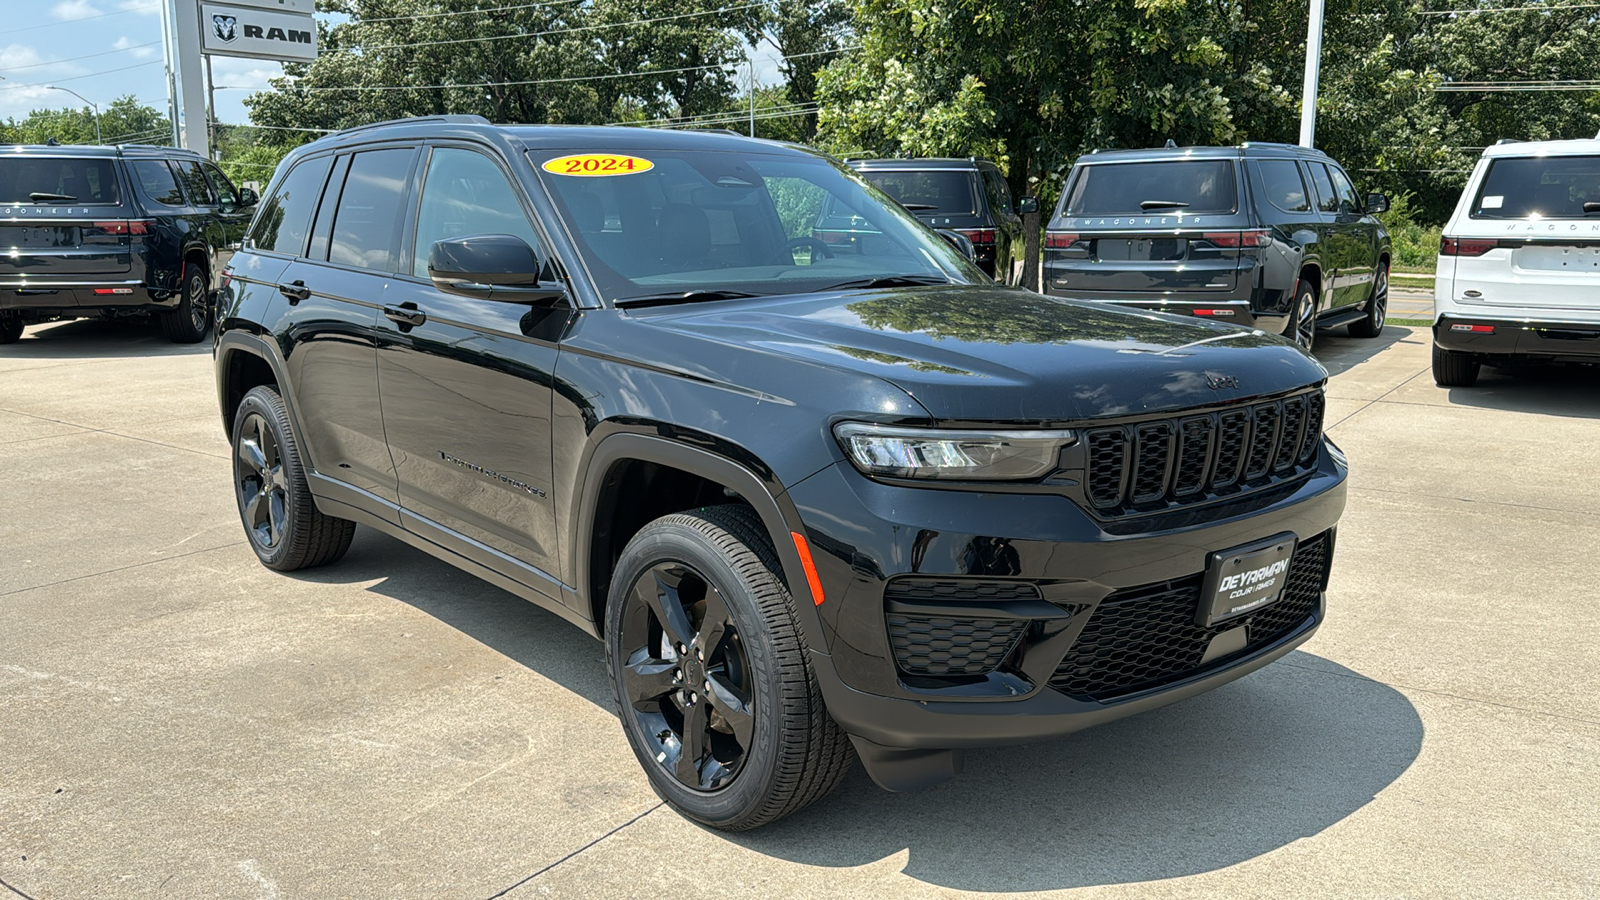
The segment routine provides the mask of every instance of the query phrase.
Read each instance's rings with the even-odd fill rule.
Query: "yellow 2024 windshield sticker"
[[[558,175],[597,177],[636,174],[650,170],[654,164],[649,160],[632,156],[604,153],[588,153],[565,156],[547,161],[542,165],[543,170]]]

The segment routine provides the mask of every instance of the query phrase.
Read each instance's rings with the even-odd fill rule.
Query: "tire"
[[[1389,270],[1387,265],[1379,269],[1374,285],[1373,294],[1368,304],[1365,318],[1350,324],[1349,332],[1353,337],[1364,338],[1378,337],[1382,332],[1386,319],[1389,284]]]
[[[742,831],[773,822],[825,796],[839,784],[854,761],[854,749],[824,707],[791,595],[780,577],[781,568],[758,517],[747,506],[726,505],[658,518],[635,535],[618,559],[605,617],[607,658],[624,731],[655,792],[682,815],[720,830]]]
[[[1475,384],[1479,376],[1481,365],[1479,361],[1468,354],[1441,348],[1435,345],[1432,352],[1432,370],[1436,385],[1443,387],[1470,387]]]
[[[15,343],[21,338],[25,327],[20,317],[15,315],[0,315],[0,345]]]
[[[351,544],[356,523],[322,514],[317,508],[306,477],[306,470],[281,397],[271,387],[259,386],[246,393],[235,413],[232,439],[234,483],[237,506],[250,544],[261,563],[272,570],[287,572],[329,564],[343,557]]]
[[[180,295],[180,301],[177,307],[160,313],[161,326],[167,338],[173,343],[186,344],[198,343],[206,337],[210,329],[211,312],[204,270],[200,266],[189,264]]]
[[[1294,302],[1282,336],[1299,346],[1309,354],[1312,350],[1315,342],[1317,310],[1315,292],[1310,283],[1302,279],[1297,282]]]

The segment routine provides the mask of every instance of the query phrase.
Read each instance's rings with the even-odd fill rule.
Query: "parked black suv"
[[[993,279],[1006,284],[1020,283],[1020,267],[1023,257],[1023,230],[1020,215],[1037,211],[1037,198],[1025,197],[1013,204],[1011,189],[997,166],[989,160],[973,158],[961,159],[920,158],[916,159],[852,159],[846,164],[934,229],[955,231],[971,241],[977,266]],[[861,221],[853,221],[848,210],[829,204],[816,228],[817,236],[845,252],[875,239]]]
[[[1317,329],[1348,323],[1354,336],[1378,336],[1385,321],[1391,252],[1388,232],[1373,216],[1389,209],[1389,199],[1380,193],[1361,198],[1343,169],[1320,151],[1279,144],[1248,143],[1238,147],[1188,147],[1090,153],[1076,160],[1045,238],[1044,291],[1049,294],[1206,317],[1281,334],[1310,349]]]
[[[147,146],[94,147],[49,145],[0,147],[0,345],[18,340],[26,324],[99,315],[157,314],[169,340],[187,344],[203,340],[210,329],[213,296],[222,270],[241,239],[256,202],[252,191],[236,189],[216,166],[196,153],[172,148]]]
[[[223,290],[215,365],[241,520],[262,563],[284,572],[338,560],[358,523],[381,530],[551,610],[604,642],[625,733],[657,793],[688,816],[730,830],[765,824],[828,793],[858,754],[880,786],[906,790],[955,774],[963,749],[1048,738],[1199,694],[1280,658],[1316,630],[1345,494],[1346,460],[1322,435],[1324,369],[1294,345],[1256,331],[1052,298],[996,285],[937,235],[830,160],[804,148],[716,134],[616,128],[495,126],[475,117],[434,117],[348,130],[297,149],[281,164]],[[846,207],[881,237],[858,254],[836,254],[813,230],[825,203]]]

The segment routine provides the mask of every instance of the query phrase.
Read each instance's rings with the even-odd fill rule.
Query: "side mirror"
[[[1017,203],[1017,213],[1020,215],[1027,215],[1039,212],[1040,208],[1038,198],[1029,196],[1021,198]]]
[[[483,234],[437,241],[430,247],[428,265],[429,275],[435,287],[443,292],[480,299],[510,302],[549,302],[564,296],[565,291],[558,286],[545,285],[539,281],[540,263],[534,250],[521,237],[505,234]]]
[[[258,204],[260,199],[258,194],[252,188],[242,188],[238,190],[238,208],[245,209],[253,207]]]
[[[1366,201],[1365,210],[1367,214],[1380,214],[1389,211],[1390,207],[1390,200],[1385,194],[1379,193],[1368,194]]]
[[[976,252],[970,239],[956,231],[948,229],[936,229],[937,233],[966,257],[970,261],[976,261]]]

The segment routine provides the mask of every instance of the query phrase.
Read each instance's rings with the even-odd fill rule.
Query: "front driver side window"
[[[541,259],[545,258],[534,230],[517,199],[517,190],[497,165],[483,154],[470,150],[446,147],[434,149],[429,161],[420,202],[413,256],[413,274],[427,279],[429,252],[433,244],[442,239],[477,234],[510,234],[521,238],[534,248]]]

